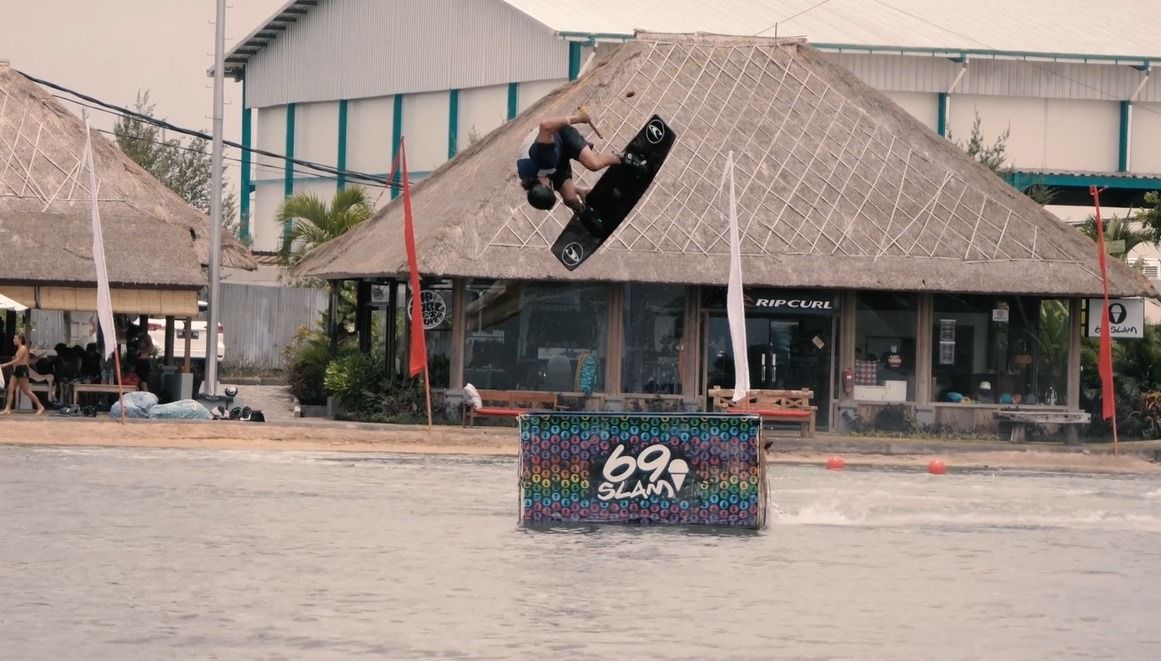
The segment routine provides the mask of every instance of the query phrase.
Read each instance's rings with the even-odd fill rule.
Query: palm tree
[[[374,208],[368,201],[362,187],[352,186],[336,192],[328,206],[312,193],[298,193],[286,199],[278,211],[277,220],[283,225],[283,238],[279,253],[280,260],[284,266],[295,266],[313,249],[345,233],[371,216]]]
[[[1103,232],[1106,248],[1110,242],[1123,241],[1123,248],[1119,248],[1116,252],[1108,251],[1114,256],[1124,260],[1133,248],[1142,244],[1153,243],[1152,231],[1135,228],[1131,222],[1127,219],[1113,217],[1104,221]],[[1084,222],[1080,229],[1087,236],[1095,242],[1097,238],[1096,218],[1090,215]]]

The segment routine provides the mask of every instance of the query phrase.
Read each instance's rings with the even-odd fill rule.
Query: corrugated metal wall
[[[540,24],[503,3],[488,0],[324,0],[303,19],[290,25],[285,34],[269,44],[248,62],[247,103],[253,108],[287,103],[365,98],[394,94],[465,88],[567,77],[569,45]]]
[[[282,349],[289,344],[300,326],[315,329],[321,313],[326,310],[328,295],[324,289],[280,287],[221,283],[221,316],[226,342],[226,363],[243,364],[258,367],[273,368],[282,366]]]
[[[977,95],[1096,100],[1127,100],[1141,82],[1143,73],[1131,67],[1120,65],[1040,62],[1006,60],[971,59],[955,93]],[[961,65],[948,59],[931,57],[830,53],[826,57],[856,74],[863,81],[880,90],[906,92],[946,92],[960,71]],[[1161,76],[1153,75],[1142,90],[1138,101],[1161,101]]]

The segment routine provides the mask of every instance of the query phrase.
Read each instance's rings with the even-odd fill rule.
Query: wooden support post
[[[356,330],[358,337],[359,350],[363,353],[371,353],[371,311],[370,307],[371,291],[371,283],[364,280],[358,280],[356,287]]]
[[[341,281],[333,280],[330,283],[330,292],[328,301],[327,324],[327,333],[329,341],[329,346],[332,353],[337,352],[338,337],[337,336],[337,309],[339,297],[339,289],[341,285]],[[207,347],[207,357],[209,350]]]
[[[624,341],[624,321],[623,317],[624,295],[624,285],[619,283],[609,285],[609,292],[608,323],[606,337],[606,361],[605,378],[603,392],[610,394],[619,394],[622,390],[622,362]]]
[[[1069,300],[1068,330],[1069,328],[1066,397],[1067,406],[1071,409],[1078,409],[1080,405],[1081,357],[1081,309],[1082,299],[1074,298]]]
[[[683,394],[686,400],[696,400],[704,406],[705,391],[702,387],[702,373],[705,354],[703,343],[701,323],[701,287],[691,285],[686,288],[685,310],[681,343],[683,373],[681,377]]]
[[[451,355],[450,360],[449,390],[461,390],[465,384],[464,373],[465,343],[466,333],[466,280],[462,278],[453,279],[452,300]]]
[[[840,386],[838,400],[843,401],[853,400],[853,393],[848,393],[841,387],[843,370],[854,369],[856,343],[856,290],[843,290],[840,295],[840,333],[839,358]]]
[[[393,278],[388,281],[388,303],[385,316],[385,327],[387,372],[389,379],[396,380],[399,376],[400,372],[398,368],[397,308],[398,300],[398,281]]]
[[[932,345],[934,330],[934,296],[930,293],[920,293],[918,303],[916,338],[915,374],[916,384],[915,395],[917,404],[929,404],[931,400],[931,387],[933,367],[932,361],[933,353]]]
[[[174,348],[176,333],[176,326],[175,317],[168,314],[165,318],[164,355],[164,364],[170,366],[174,365]]]

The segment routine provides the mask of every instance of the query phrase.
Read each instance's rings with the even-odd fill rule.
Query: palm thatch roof
[[[95,285],[96,281],[92,250],[93,243],[89,208],[84,207],[67,214],[14,211],[0,211],[0,284]],[[187,229],[151,218],[103,215],[101,219],[109,283],[114,287],[144,288],[199,289],[205,285],[206,277],[197,260],[193,238]]]
[[[689,35],[638,34],[575,82],[560,88],[444,166],[414,189],[413,204],[420,268],[424,274],[490,278],[625,281],[723,285],[727,282],[729,241],[721,184],[728,152],[733,151],[745,281],[749,285],[1059,295],[1095,295],[1102,292],[1094,243],[1024,196],[871,87],[800,40]],[[589,137],[602,150],[622,148],[654,112],[665,118],[679,136],[654,184],[626,222],[582,268],[568,273],[548,249],[570,216],[563,204],[547,214],[528,207],[513,171],[517,147],[543,116],[568,114],[581,103],[595,110],[605,141]],[[297,275],[333,278],[393,275],[407,271],[402,235],[402,208],[397,199],[361,226],[316,250],[295,270]],[[1110,266],[1110,294],[1155,295],[1147,280],[1134,270],[1116,262]],[[579,185],[591,186],[599,176],[574,165]]]
[[[0,64],[0,223],[12,214],[46,213],[45,221],[68,222],[40,235],[39,249],[47,254],[69,249],[71,238],[81,234],[89,236],[89,185],[79,166],[85,140],[84,123],[55,100],[48,93],[5,64]],[[102,225],[108,234],[113,219],[137,219],[136,250],[122,256],[131,260],[131,269],[142,282],[169,282],[168,269],[188,275],[191,257],[193,268],[209,262],[210,218],[187,203],[94,131],[93,142],[101,212],[110,219]],[[224,231],[221,264],[225,267],[252,269],[257,267],[248,250]],[[92,281],[91,264],[81,269],[71,260],[62,260],[49,279],[62,282]],[[11,280],[20,274],[8,267],[14,257],[11,246],[0,243],[0,279]],[[172,227],[184,229],[183,238],[176,243],[156,239],[179,236]],[[193,253],[187,246],[192,232]],[[116,266],[110,256],[110,271]]]

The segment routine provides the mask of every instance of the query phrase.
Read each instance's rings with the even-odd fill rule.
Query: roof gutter
[[[1154,62],[1161,63],[1161,56],[1144,56],[1028,51],[896,46],[882,46],[834,43],[810,43],[815,48],[823,51],[844,53],[914,55],[946,58],[961,60],[970,57],[976,59],[1007,59],[1033,61],[1114,64],[1140,66],[1148,66]]]
[[[947,58],[962,62],[968,58],[993,59],[1009,59],[1033,61],[1123,64],[1149,68],[1151,63],[1161,64],[1161,56],[1121,55],[987,49],[945,48],[837,43],[813,43],[808,40],[811,46],[822,51],[845,53],[913,55]],[[555,31],[557,36],[568,41],[581,41],[591,45],[597,42],[625,42],[635,38],[635,34],[617,33],[598,33],[578,31]]]

